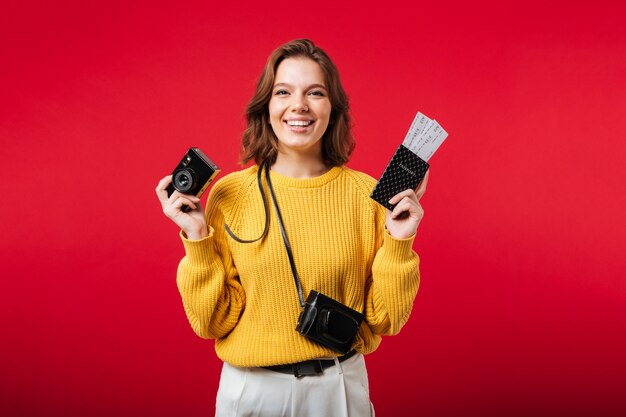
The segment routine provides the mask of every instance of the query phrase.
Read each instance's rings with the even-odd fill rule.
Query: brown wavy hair
[[[269,104],[271,97],[278,65],[287,58],[302,57],[310,59],[319,64],[324,74],[330,101],[332,107],[329,124],[322,138],[322,155],[324,162],[330,166],[340,166],[347,162],[354,148],[355,144],[351,131],[351,122],[349,100],[341,83],[339,73],[335,65],[325,52],[308,39],[297,39],[282,45],[272,52],[268,59],[259,79],[254,95],[246,107],[245,114],[247,125],[242,137],[242,145],[240,155],[240,161],[243,166],[253,159],[259,166],[263,163],[274,164],[278,153],[278,140],[269,122]]]

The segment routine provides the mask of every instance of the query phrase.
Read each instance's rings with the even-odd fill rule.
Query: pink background
[[[183,253],[176,226],[163,216],[153,189],[190,146],[201,146],[226,173],[235,171],[244,110],[268,54],[280,44],[298,37],[310,37],[334,58],[351,99],[357,147],[349,166],[378,177],[419,110],[439,121],[451,135],[433,159],[429,188],[422,202],[426,213],[414,246],[421,257],[422,285],[410,320],[398,337],[385,338],[379,350],[367,357],[373,401],[379,416],[626,415],[626,221],[626,168],[626,37],[623,2],[579,1],[472,2],[460,1],[352,3],[334,1],[234,4],[151,2],[4,2],[0,12],[0,67],[1,265],[0,414],[7,416],[132,416],[212,415],[221,365],[210,342],[197,338],[188,326],[175,284],[176,267]]]

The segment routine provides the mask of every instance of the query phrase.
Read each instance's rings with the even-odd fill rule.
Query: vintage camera
[[[316,291],[311,291],[308,296],[304,308],[299,317],[296,330],[305,336],[324,346],[344,354],[348,353],[350,350],[364,316],[360,313]]]
[[[172,183],[167,187],[168,197],[176,190],[184,194],[193,195],[199,198],[212,181],[218,174],[220,170],[200,149],[192,146],[172,173]],[[184,212],[188,212],[191,208],[185,205],[180,209]]]

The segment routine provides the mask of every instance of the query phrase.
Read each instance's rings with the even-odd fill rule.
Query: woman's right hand
[[[172,176],[168,175],[160,181],[155,190],[161,203],[164,214],[177,224],[190,240],[199,240],[209,235],[203,208],[200,203],[200,198],[175,191],[168,197],[167,188],[172,181]],[[183,205],[189,206],[191,210],[185,213],[181,209]]]

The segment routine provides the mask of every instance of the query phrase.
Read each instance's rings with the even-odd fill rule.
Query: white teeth
[[[311,121],[302,121],[294,120],[291,120],[287,121],[287,124],[291,126],[307,126],[311,124],[313,122]]]

